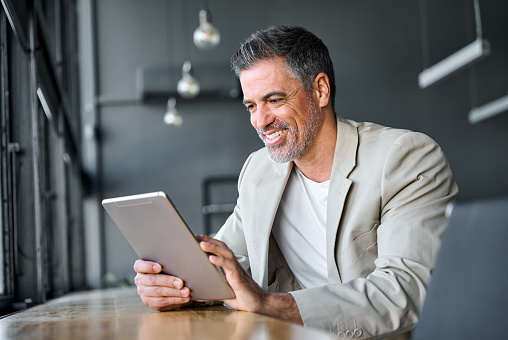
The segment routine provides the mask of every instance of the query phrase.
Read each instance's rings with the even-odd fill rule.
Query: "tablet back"
[[[185,286],[190,288],[192,300],[219,300],[233,298],[234,294],[217,267],[209,262],[207,254],[201,249],[195,237],[169,199],[163,192],[151,193],[103,200],[103,206],[141,259],[153,261],[161,264],[163,273],[179,277],[184,281]]]

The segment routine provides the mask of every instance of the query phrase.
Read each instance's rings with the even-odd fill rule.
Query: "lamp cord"
[[[189,8],[191,1],[187,1],[183,0],[183,2],[187,4],[186,5],[184,11],[185,11],[183,16],[182,25],[183,26],[182,35],[183,33],[185,38],[184,40],[184,44],[185,60],[187,60],[191,61],[192,58],[191,53],[191,49],[190,47],[193,40],[192,35],[192,30],[188,36],[187,37],[187,33],[189,33],[189,26],[190,28],[189,17],[190,10]]]
[[[483,37],[482,27],[481,18],[480,8],[479,4],[479,0],[474,0],[474,9],[475,17],[476,31],[477,39],[482,39]]]
[[[429,51],[428,29],[427,18],[427,13],[425,0],[419,0],[420,8],[420,26],[422,45],[422,51],[423,67],[424,69],[428,68],[430,64]]]

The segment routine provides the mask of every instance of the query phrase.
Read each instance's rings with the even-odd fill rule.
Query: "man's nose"
[[[255,113],[253,124],[256,129],[262,129],[264,128],[275,120],[275,116],[270,112],[270,110],[263,105],[257,107],[257,109]]]

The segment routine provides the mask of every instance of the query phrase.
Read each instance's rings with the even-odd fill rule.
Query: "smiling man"
[[[271,60],[262,60],[255,66],[242,72],[241,81],[244,97],[244,104],[251,115],[251,122],[266,146],[272,160],[283,163],[302,158],[317,137],[324,139],[331,136],[322,134],[318,135],[319,130],[323,127],[324,116],[317,106],[314,98],[303,90],[301,82],[290,75],[284,64],[284,59],[278,58]],[[334,127],[336,119],[332,119],[333,124],[328,129],[334,139],[335,138]],[[322,74],[317,83],[328,82],[326,74]],[[267,89],[275,89],[266,93]]]
[[[445,207],[457,197],[457,188],[444,154],[433,140],[423,134],[344,119],[336,114],[334,108],[335,84],[333,66],[326,47],[320,39],[301,26],[276,26],[253,34],[232,58],[232,65],[241,82],[246,107],[253,125],[266,147],[252,154],[245,163],[239,178],[239,196],[235,210],[214,239],[200,236],[202,250],[211,254],[209,260],[223,269],[227,280],[235,292],[235,299],[224,301],[235,309],[255,312],[322,329],[347,337],[370,338],[408,337],[417,320],[446,223]],[[137,289],[145,304],[157,310],[172,310],[189,304],[189,290],[181,279],[161,274],[160,264],[138,260],[135,264]]]
[[[251,123],[265,144],[270,157],[273,161],[281,163],[294,161],[307,177],[319,176],[315,181],[321,181],[329,179],[335,145],[336,131],[336,121],[334,112],[328,104],[330,100],[330,87],[328,75],[321,72],[316,75],[313,86],[316,90],[308,92],[303,89],[302,83],[291,75],[286,66],[284,58],[274,58],[266,60],[261,60],[249,68],[241,71],[240,80],[244,96],[244,103],[251,115]],[[315,174],[317,169],[314,160],[322,163],[326,160],[327,165],[322,174]]]

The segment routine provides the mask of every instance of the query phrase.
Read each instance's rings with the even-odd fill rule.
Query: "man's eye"
[[[281,101],[281,99],[270,99],[270,103],[275,104]]]
[[[253,108],[254,110],[254,105],[247,105],[246,108],[248,112],[252,112]]]

